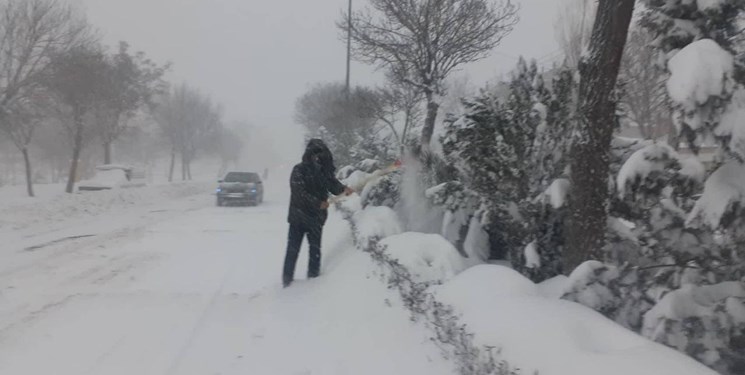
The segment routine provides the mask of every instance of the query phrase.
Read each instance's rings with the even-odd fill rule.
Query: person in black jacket
[[[307,236],[309,247],[309,255],[308,278],[313,278],[319,276],[321,260],[321,247],[322,229],[327,218],[328,200],[329,194],[338,195],[343,193],[347,195],[351,194],[352,190],[341,183],[334,176],[335,170],[332,153],[321,139],[311,139],[308,144],[302,158],[302,162],[294,167],[290,178],[291,196],[288,216],[289,228],[288,241],[283,273],[283,286],[287,287],[292,283],[296,264],[303,238]]]

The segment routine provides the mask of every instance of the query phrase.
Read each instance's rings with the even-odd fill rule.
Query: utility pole
[[[351,55],[351,42],[352,20],[351,16],[352,10],[352,0],[349,0],[348,5],[348,14],[347,37],[347,49],[346,72],[346,82],[345,86],[346,94],[348,97],[350,93],[350,77]]]

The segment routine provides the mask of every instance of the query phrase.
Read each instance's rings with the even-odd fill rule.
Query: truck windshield
[[[237,172],[230,172],[225,176],[224,181],[227,182],[250,183],[256,183],[260,181],[259,175],[255,173]]]

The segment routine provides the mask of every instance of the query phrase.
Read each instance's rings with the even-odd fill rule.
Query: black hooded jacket
[[[324,225],[328,211],[321,209],[321,204],[328,199],[330,193],[336,195],[341,194],[346,187],[334,177],[335,169],[333,162],[333,157],[327,146],[319,139],[312,139],[308,144],[304,153],[301,163],[296,165],[293,170],[290,178],[291,196],[288,218],[288,222],[292,224],[298,224],[310,226],[315,225]]]

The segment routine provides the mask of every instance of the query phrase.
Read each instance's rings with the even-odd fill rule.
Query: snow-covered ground
[[[385,303],[395,297],[373,274],[368,257],[353,250],[346,224],[332,216],[324,237],[324,277],[311,281],[300,280],[289,289],[281,289],[279,284],[286,234],[286,190],[269,184],[268,202],[258,207],[214,207],[211,184],[199,183],[67,196],[54,194],[31,201],[8,202],[14,192],[2,191],[0,215],[0,374],[394,374],[452,374],[421,326],[411,325],[407,311]],[[297,274],[303,276],[308,259],[301,257]]]
[[[301,279],[287,289],[280,288],[280,271],[284,255],[288,190],[285,177],[267,182],[267,203],[257,207],[214,207],[213,182],[161,184],[135,189],[66,195],[49,186],[39,188],[40,199],[17,198],[18,189],[0,188],[0,374],[429,374],[455,374],[455,367],[431,340],[432,332],[421,322],[413,323],[395,291],[380,280],[384,272],[364,253],[355,248],[348,224],[333,211],[325,230],[322,278],[303,281],[308,252],[302,253],[297,272]],[[363,236],[383,235],[390,253],[420,277],[441,278],[444,284],[431,289],[439,300],[453,306],[468,329],[474,333],[475,344],[501,348],[501,359],[529,374],[650,374],[711,374],[708,369],[683,355],[631,333],[593,311],[574,303],[556,300],[567,280],[560,279],[538,286],[505,267],[484,264],[461,271],[472,264],[461,260],[450,243],[434,235],[403,233],[391,210],[377,208],[355,214]]]

